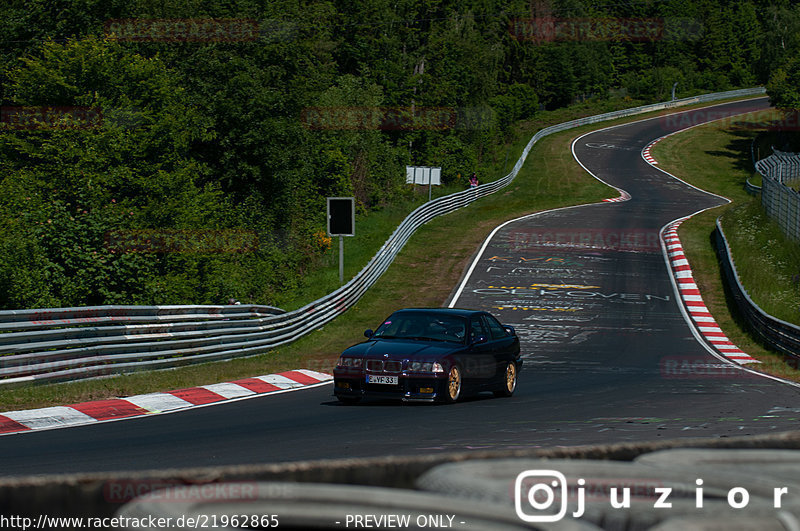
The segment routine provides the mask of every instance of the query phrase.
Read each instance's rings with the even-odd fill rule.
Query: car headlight
[[[433,364],[432,362],[410,361],[408,367],[409,370],[417,372],[432,372]]]
[[[362,359],[353,357],[345,357],[343,356],[338,359],[337,366],[339,368],[360,368],[362,365]]]
[[[441,364],[438,362],[434,362],[432,365],[432,372],[437,373],[444,373],[445,371]]]

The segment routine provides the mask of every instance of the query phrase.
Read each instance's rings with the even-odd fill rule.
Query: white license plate
[[[367,383],[376,384],[397,385],[399,381],[397,376],[392,376],[374,375],[368,374],[366,381]]]

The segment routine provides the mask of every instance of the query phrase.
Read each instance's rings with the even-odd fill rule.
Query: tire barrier
[[[202,488],[187,486],[175,487],[152,493],[130,502],[117,515],[121,522],[141,522],[153,518],[172,523],[175,529],[194,529],[205,521],[214,528],[231,529],[243,528],[318,529],[376,528],[381,529],[442,529],[488,531],[521,531],[531,529],[512,512],[493,504],[483,504],[439,494],[402,489],[329,484],[264,482],[217,483],[205,496]],[[595,526],[578,522],[566,522],[560,525],[543,528],[567,531],[585,531],[600,530]],[[224,491],[229,497],[221,501],[215,494]],[[135,524],[120,529],[138,529]]]
[[[0,478],[0,514],[32,519],[34,523],[41,517],[109,518],[122,514],[134,515],[126,505],[143,496],[178,487],[190,487],[186,499],[150,497],[150,501],[165,502],[171,499],[176,503],[195,501],[198,495],[218,503],[203,506],[216,514],[227,514],[225,504],[237,491],[223,485],[249,483],[333,484],[344,489],[348,485],[370,486],[369,495],[350,499],[353,504],[371,503],[376,508],[382,503],[380,497],[372,498],[372,491],[411,495],[420,478],[448,463],[485,463],[515,460],[520,471],[529,463],[541,463],[542,469],[553,469],[556,461],[570,463],[588,481],[587,470],[599,463],[646,467],[653,471],[650,479],[663,481],[671,476],[658,472],[680,464],[679,460],[686,460],[682,469],[691,469],[693,476],[676,477],[682,485],[702,477],[714,489],[715,498],[704,491],[706,503],[719,500],[720,490],[735,480],[753,496],[762,498],[773,485],[749,480],[755,476],[768,477],[784,463],[788,467],[773,481],[782,483],[785,475],[796,473],[800,451],[800,431],[745,437],[718,437],[626,442],[606,445],[498,450],[471,450],[467,452],[419,452],[415,455],[403,456],[337,459],[280,463],[257,463],[246,465],[155,470],[134,472],[103,472],[29,477],[9,476]],[[506,485],[505,498],[499,502],[478,503],[474,498],[467,501],[479,509],[491,504],[515,518],[512,483]],[[747,466],[736,478],[706,475],[698,466],[720,468]],[[796,489],[783,499],[791,512],[797,502]],[[618,517],[599,527],[606,529],[624,529],[616,524]],[[295,500],[312,492],[297,489],[287,501]],[[737,518],[744,518],[754,506],[737,511]],[[450,509],[443,499],[443,503],[435,514],[447,513]],[[457,499],[462,496],[457,492],[446,492],[448,499]],[[672,510],[660,510],[665,516],[678,517]],[[291,529],[289,518],[277,528]],[[790,487],[799,481],[790,477],[788,485],[775,485]],[[344,523],[326,528],[345,529]],[[746,529],[767,529],[763,526],[747,526]],[[542,524],[531,528],[550,528],[548,524]],[[427,489],[424,495],[433,498],[433,492]],[[597,476],[593,476],[592,484],[600,483]],[[262,503],[261,508],[266,512],[270,507]],[[587,522],[583,529],[591,529],[591,522]],[[391,512],[402,513],[395,505]],[[286,511],[296,511],[299,505]],[[496,510],[485,514],[497,514]]]
[[[733,298],[740,313],[748,325],[766,345],[788,357],[792,365],[797,367],[800,362],[800,327],[769,315],[763,310],[751,299],[739,278],[731,252],[719,219],[717,219],[714,237],[717,253],[724,275],[724,280]]]
[[[800,501],[788,494],[800,488],[800,450],[669,450],[642,455],[632,462],[561,459],[504,459],[445,464],[428,471],[417,480],[417,487],[426,491],[460,497],[481,504],[504,505],[524,519],[535,522],[550,518],[562,522],[584,522],[606,529],[624,530],[645,529],[742,529],[741,520],[763,523],[752,528],[766,529],[765,524],[800,518]],[[538,492],[550,497],[535,498],[532,494]]]
[[[585,125],[698,103],[764,94],[764,88],[753,88],[698,96],[597,115],[546,127],[533,135],[510,173],[498,180],[432,200],[419,207],[406,217],[363,269],[341,288],[297,310],[286,312],[275,308],[254,306],[168,306],[146,307],[126,306],[0,311],[0,386],[17,386],[40,382],[68,381],[149,369],[158,369],[259,354],[288,343],[323,326],[354,305],[388,268],[415,231],[430,220],[462,208],[507,186],[517,175],[534,144],[545,136]]]

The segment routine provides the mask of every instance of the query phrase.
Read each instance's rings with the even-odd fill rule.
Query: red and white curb
[[[630,194],[624,190],[619,189],[619,193],[620,191],[620,196],[616,198],[613,198],[603,199],[603,202],[621,202],[630,200],[631,198]]]
[[[657,139],[650,144],[645,147],[642,152],[642,156],[649,164],[653,165],[657,165],[658,163],[651,154],[651,148],[661,139]]]
[[[678,228],[688,217],[673,222],[664,228],[663,238],[667,251],[667,256],[680,296],[695,327],[708,343],[712,346],[724,357],[738,364],[761,363],[741,350],[728,339],[715,320],[703,301],[702,297],[693,277],[692,271],[683,249],[677,233]],[[650,164],[656,166],[657,162],[650,153],[653,146],[662,140],[678,133],[683,132],[697,125],[675,131],[658,138],[649,143],[642,151],[642,157]],[[663,172],[680,181],[685,182],[667,173]]]
[[[237,399],[252,397],[264,394],[296,390],[329,382],[333,376],[309,370],[301,369],[274,374],[249,378],[197,387],[128,397],[94,401],[76,404],[0,413],[0,435],[44,429],[66,427],[174,411]]]
[[[659,142],[665,138],[674,134],[679,131],[675,131],[677,132],[670,133],[662,137],[656,139],[651,142],[643,149],[641,154],[645,161],[652,165],[658,165],[658,161],[653,157],[651,153],[651,149]]]
[[[677,229],[684,220],[679,220],[667,226],[663,236],[673,274],[675,278],[681,298],[697,328],[712,346],[725,357],[740,364],[755,363],[760,362],[741,350],[729,340],[716,322],[704,303],[699,290],[693,278],[692,271],[677,234]]]
[[[641,154],[645,161],[652,165],[658,165],[658,161],[651,155],[651,150],[656,144],[664,139],[681,132],[696,126],[685,128],[680,130],[669,133],[652,141],[643,149]],[[702,123],[697,125],[703,125]]]

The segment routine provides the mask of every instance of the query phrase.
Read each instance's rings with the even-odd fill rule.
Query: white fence
[[[785,183],[800,179],[800,154],[780,152],[776,150],[774,154],[756,162],[756,169],[762,176],[761,198],[762,204],[767,214],[778,223],[785,234],[796,241],[800,241],[800,194]]]
[[[253,306],[163,306],[156,307],[111,306],[0,311],[0,385],[11,386],[42,382],[73,380],[146,369],[163,368],[258,354],[290,342],[323,326],[355,304],[386,270],[397,254],[417,229],[435,217],[455,211],[508,185],[516,177],[534,143],[547,135],[573,128],[619,118],[696,103],[762,94],[763,87],[705,95],[603,114],[554,125],[541,130],[531,138],[511,172],[498,180],[432,200],[413,211],[397,228],[367,265],[345,285],[333,292],[295,311],[285,312],[276,308]]]

